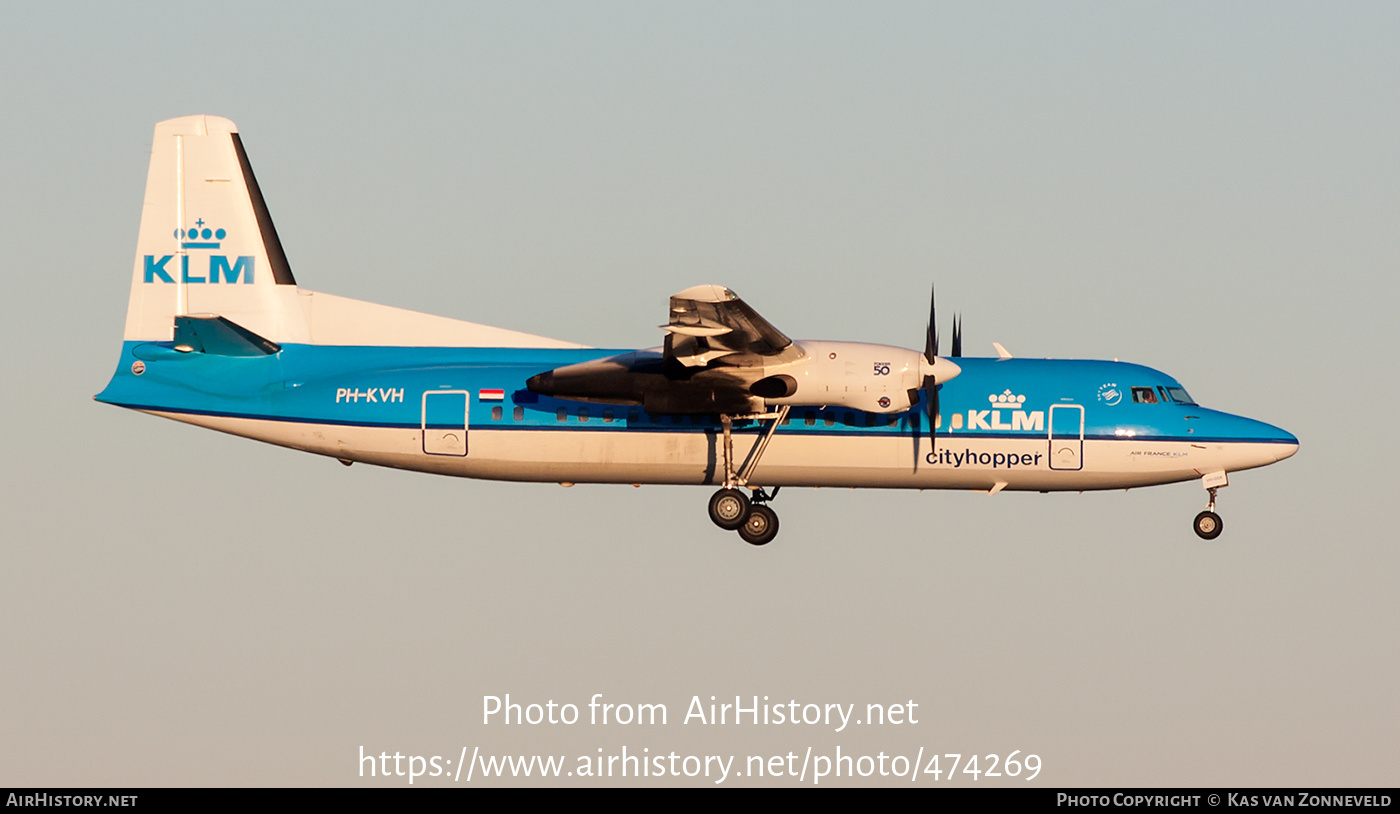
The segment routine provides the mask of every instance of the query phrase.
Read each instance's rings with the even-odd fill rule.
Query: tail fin
[[[166,120],[156,125],[125,328],[126,341],[171,341],[177,316],[200,314],[219,315],[273,341],[304,341],[309,334],[304,313],[298,301],[296,283],[234,123],[222,117],[195,115]]]
[[[234,123],[218,116],[194,115],[167,120],[156,125],[125,329],[126,342],[172,342],[178,339],[177,317],[221,318],[272,344],[371,345],[444,347],[575,348],[584,346],[539,336],[299,289],[296,283]]]

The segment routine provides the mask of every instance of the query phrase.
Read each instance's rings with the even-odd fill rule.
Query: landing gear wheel
[[[1194,529],[1198,536],[1206,540],[1212,540],[1218,537],[1223,529],[1223,522],[1220,516],[1214,512],[1208,510],[1200,512],[1194,519]]]
[[[738,532],[742,539],[751,544],[757,546],[765,545],[775,537],[778,531],[779,523],[776,513],[765,505],[752,505],[743,524],[739,527]]]
[[[750,502],[740,489],[721,489],[711,497],[708,508],[710,519],[720,528],[729,531],[737,530],[742,526],[750,512]]]

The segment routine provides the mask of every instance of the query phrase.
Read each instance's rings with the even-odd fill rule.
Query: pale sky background
[[[0,40],[0,243],[5,265],[0,591],[0,785],[360,785],[358,751],[455,756],[461,751],[577,755],[619,750],[730,755],[816,753],[1037,753],[1045,764],[1037,785],[1397,785],[1397,536],[1396,532],[1400,215],[1400,5],[1385,3],[822,4],[818,3],[206,4],[4,3]],[[1126,359],[1168,371],[1204,404],[1281,425],[1302,440],[1293,460],[1235,476],[1219,500],[1225,535],[1203,543],[1189,529],[1206,496],[1197,483],[1085,496],[791,489],[779,497],[780,537],[755,550],[705,519],[706,488],[495,484],[352,466],[93,403],[116,363],[154,123],[191,112],[228,116],[238,124],[299,283],[309,288],[606,347],[659,345],[668,295],[695,283],[725,283],[789,335],[921,346],[928,284],[936,279],[945,323],[960,309],[971,354],[998,340],[1018,355]],[[821,703],[918,702],[917,726],[847,729],[680,725],[689,698],[738,695]],[[483,694],[533,701],[667,703],[666,728],[482,726]]]

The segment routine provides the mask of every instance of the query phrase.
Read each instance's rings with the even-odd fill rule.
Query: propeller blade
[[[956,358],[962,356],[961,329],[961,322],[960,315],[955,315],[953,325],[952,349],[951,356]]]
[[[938,355],[938,335],[936,327],[936,295],[931,286],[930,314],[926,329],[925,359],[931,364]]]
[[[939,340],[936,315],[936,287],[931,285],[930,294],[930,311],[926,329],[925,358],[932,369],[939,354]],[[937,381],[933,375],[926,375],[922,381],[922,389],[926,392],[925,405],[928,418],[928,429],[931,448],[936,444],[936,435],[935,424],[938,413],[938,398]]]

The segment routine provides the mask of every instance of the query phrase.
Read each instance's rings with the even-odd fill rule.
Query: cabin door
[[[422,409],[422,441],[424,453],[431,455],[467,456],[467,441],[469,392],[458,390],[428,391],[423,394]]]
[[[1049,409],[1049,465],[1052,470],[1081,470],[1083,466],[1084,409],[1082,405],[1064,404],[1054,404]]]

